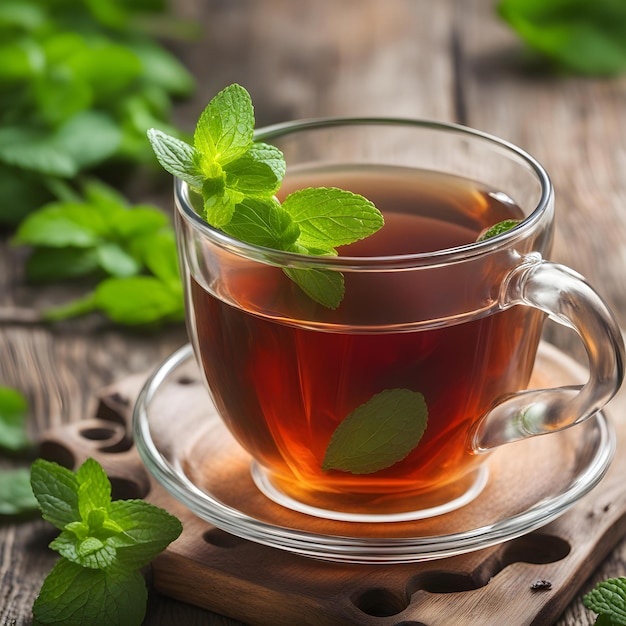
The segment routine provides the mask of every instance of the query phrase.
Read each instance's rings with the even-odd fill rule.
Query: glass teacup
[[[283,124],[258,130],[255,138],[278,146],[285,155],[288,170],[280,195],[309,186],[337,186],[372,199],[385,216],[385,226],[375,235],[339,250],[339,256],[305,256],[242,243],[209,226],[199,215],[201,203],[185,183],[176,180],[177,230],[185,288],[189,336],[213,401],[226,426],[254,459],[251,470],[257,486],[277,503],[307,513],[348,521],[422,518],[455,509],[475,498],[487,481],[486,452],[503,444],[569,427],[593,415],[615,394],[623,378],[624,349],[618,325],[600,296],[574,271],[549,261],[554,225],[553,189],[543,166],[522,150],[497,138],[463,127],[410,120],[374,119],[324,119]],[[589,356],[589,381],[580,388],[526,390],[547,316],[577,331]],[[285,275],[284,268],[342,273],[345,289],[343,300],[334,311],[315,302]],[[513,229],[482,241],[481,233],[502,220],[520,221]]]

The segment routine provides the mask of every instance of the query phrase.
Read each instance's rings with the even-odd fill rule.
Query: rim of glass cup
[[[480,140],[515,156],[535,174],[540,185],[541,193],[536,206],[516,227],[486,240],[426,253],[367,257],[351,256],[312,256],[277,250],[242,242],[209,225],[194,209],[190,200],[190,190],[188,184],[175,177],[175,201],[180,214],[191,226],[219,247],[244,257],[284,267],[314,267],[344,271],[349,269],[374,271],[436,266],[450,264],[486,254],[507,246],[522,237],[539,222],[549,206],[553,193],[553,187],[549,175],[539,161],[517,145],[485,132],[458,124],[406,118],[368,117],[322,117],[280,123],[256,129],[254,140],[268,142],[272,139],[299,131],[338,126],[409,126],[456,134]]]

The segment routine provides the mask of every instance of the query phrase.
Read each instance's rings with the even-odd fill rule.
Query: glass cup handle
[[[619,326],[604,301],[579,274],[564,266],[543,260],[540,255],[530,254],[509,274],[502,287],[501,300],[503,308],[518,305],[531,306],[547,313],[551,319],[576,331],[585,346],[589,361],[589,379],[584,385],[524,391],[510,394],[498,399],[490,409],[476,424],[471,434],[470,445],[475,453],[485,452],[500,445],[532,436],[561,430],[587,419],[604,406],[618,391],[624,375],[624,344]]]

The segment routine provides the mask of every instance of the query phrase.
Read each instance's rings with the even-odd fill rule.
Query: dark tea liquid
[[[530,377],[543,318],[542,314],[521,305],[499,312],[487,296],[478,309],[476,291],[495,281],[490,274],[499,270],[487,259],[469,266],[455,265],[441,270],[357,273],[345,271],[345,299],[335,312],[311,302],[279,269],[240,259],[224,264],[210,286],[191,280],[190,292],[197,342],[204,372],[218,410],[237,439],[264,466],[278,486],[298,500],[316,502],[316,492],[350,494],[371,502],[388,500],[390,494],[416,494],[450,485],[475,469],[476,457],[467,451],[466,436],[471,425],[498,397],[525,387]],[[466,180],[424,171],[378,168],[301,173],[286,180],[285,191],[310,186],[338,186],[369,197],[385,215],[385,226],[372,237],[339,250],[341,255],[366,257],[427,252],[470,244],[483,229],[505,219],[522,219],[521,210],[507,198]],[[336,470],[322,471],[322,461],[335,428],[356,408],[384,389],[406,388],[423,393],[428,409],[428,424],[421,442],[404,460],[376,473],[358,475]]]

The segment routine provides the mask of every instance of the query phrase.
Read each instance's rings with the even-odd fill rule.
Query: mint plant
[[[582,597],[584,606],[598,614],[596,625],[601,626],[626,626],[626,577],[620,577],[618,578],[611,578],[597,584],[595,588]]]
[[[281,204],[276,196],[286,171],[285,158],[277,147],[254,141],[254,111],[250,96],[243,87],[234,83],[216,95],[200,115],[194,134],[193,146],[157,129],[149,129],[148,136],[158,160],[167,171],[184,181],[203,199],[203,216],[210,225],[246,243],[283,251],[312,256],[335,256],[337,248],[371,235],[383,226],[383,216],[370,201],[357,194],[334,188],[311,188],[297,191],[287,196]],[[322,269],[293,267],[283,270],[309,297],[328,308],[338,308],[343,298],[345,288],[342,273]]]
[[[75,473],[55,463],[39,459],[33,463],[31,471],[31,486],[44,518],[62,531],[49,545],[62,556],[45,580],[33,607],[36,624],[62,624],[66,626],[113,624],[140,625],[145,615],[147,598],[145,582],[140,570],[181,534],[182,526],[178,519],[161,509],[141,500],[111,500],[111,483],[101,466],[94,459],[87,459]]]
[[[194,87],[194,79],[187,70],[156,38],[156,32],[183,35],[183,22],[177,22],[161,0],[143,0],[137,3],[125,2],[66,0],[59,2],[44,0],[3,0],[0,4],[0,174],[0,196],[12,199],[0,205],[0,224],[15,225],[51,198],[51,186],[57,180],[72,180],[78,175],[103,165],[152,163],[151,151],[145,139],[145,131],[154,124],[169,128],[171,133],[178,133],[169,123],[173,99],[189,96]]]
[[[543,0],[501,0],[497,6],[498,13],[532,49],[560,69],[586,75],[615,75],[626,70],[626,4],[620,0],[560,0],[556,3]]]
[[[76,194],[60,201],[47,204],[22,221],[13,239],[13,244],[32,246],[32,252],[26,265],[27,277],[31,283],[45,283],[89,276],[96,280],[96,288],[83,298],[44,312],[44,319],[54,321],[98,311],[117,323],[128,325],[144,325],[183,320],[184,315],[183,292],[179,274],[174,232],[166,215],[156,207],[149,205],[131,205],[112,188],[94,179],[86,181],[83,186],[84,197]]]

